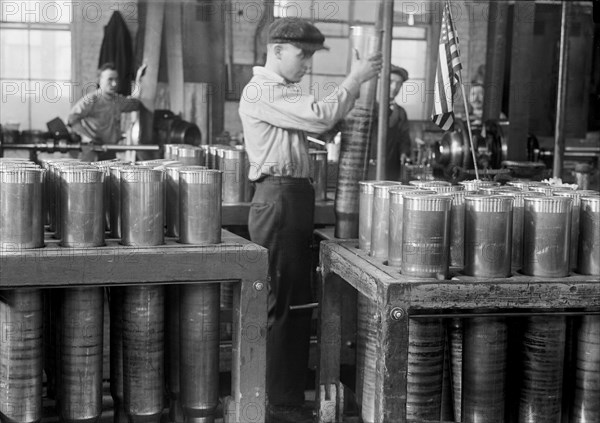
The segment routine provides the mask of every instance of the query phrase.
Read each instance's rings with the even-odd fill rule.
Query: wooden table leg
[[[233,328],[232,351],[232,397],[228,398],[225,405],[225,423],[264,422],[266,418],[266,347],[267,325],[267,280],[266,265],[264,279],[256,280],[244,280],[240,283],[236,283],[233,292]]]
[[[337,275],[330,273],[326,262],[321,262],[322,279],[320,304],[319,347],[318,389],[317,410],[319,423],[334,423],[342,421],[343,405],[343,388],[340,382],[341,327],[341,301],[340,292],[341,284],[345,282]]]

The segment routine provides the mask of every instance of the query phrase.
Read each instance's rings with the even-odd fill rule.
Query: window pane
[[[12,81],[0,80],[0,91],[2,94],[0,109],[0,123],[4,124],[9,123],[20,123],[20,130],[29,129],[29,116],[27,99],[25,93],[28,88],[28,83],[25,81]]]
[[[392,45],[392,63],[405,68],[409,72],[410,79],[417,78],[425,79],[425,74],[427,46],[426,41],[410,40],[393,40]]]
[[[27,79],[29,74],[28,57],[28,38],[26,29],[0,29],[0,79],[14,78]]]
[[[69,23],[72,19],[71,1],[67,0],[54,0],[18,1],[0,0],[0,20],[8,22],[37,23]]]
[[[58,116],[66,122],[71,106],[69,96],[70,92],[68,83],[44,81],[30,81],[30,88],[31,92],[35,92],[37,96],[30,95],[29,98],[31,114],[31,129],[38,129],[47,130],[46,123]]]
[[[30,50],[31,78],[36,79],[61,80],[70,80],[71,74],[71,37],[69,31],[30,30]]]
[[[393,38],[413,38],[426,39],[426,29],[422,27],[404,26],[397,26],[393,28]]]

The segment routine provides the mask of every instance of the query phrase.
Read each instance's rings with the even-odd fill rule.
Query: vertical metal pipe
[[[386,171],[385,167],[386,149],[388,128],[388,124],[390,96],[389,87],[391,64],[392,36],[394,13],[394,0],[382,0],[383,6],[383,36],[382,51],[383,65],[381,73],[379,88],[379,98],[377,152],[376,179],[381,180],[385,178]]]
[[[95,288],[74,288],[64,289],[61,307],[60,347],[60,372],[59,409],[61,420],[67,422],[94,422],[100,417],[102,410],[103,320],[104,314],[104,291],[102,287]]]
[[[219,379],[219,341],[220,337],[219,328],[219,284],[214,282],[209,284],[196,284],[182,285],[180,293],[180,366],[181,401],[187,423],[213,423],[219,395],[218,383]]]
[[[568,79],[569,33],[570,24],[569,22],[571,6],[569,1],[562,1],[561,18],[560,48],[559,65],[559,76],[557,98],[556,108],[555,137],[553,165],[553,177],[560,178],[562,174],[563,166],[565,143],[565,133],[566,103]]]
[[[14,422],[31,423],[40,421],[42,417],[42,365],[43,345],[42,338],[43,330],[42,325],[43,311],[42,294],[41,290],[25,289],[0,291],[0,325],[4,331],[3,340],[0,344],[0,413],[3,422]]]

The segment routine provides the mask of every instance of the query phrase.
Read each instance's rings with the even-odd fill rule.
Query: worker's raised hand
[[[350,75],[360,82],[364,82],[369,80],[376,76],[380,73],[382,66],[382,56],[379,52],[367,58],[360,58],[358,52],[355,48],[354,53],[356,59],[352,65]]]
[[[145,63],[143,63],[138,69],[136,73],[136,80],[135,78],[136,84],[139,84],[144,75],[147,68],[147,64]]]

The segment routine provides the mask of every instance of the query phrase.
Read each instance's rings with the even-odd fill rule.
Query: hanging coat
[[[98,68],[109,61],[114,63],[118,72],[120,81],[118,93],[127,96],[131,94],[131,84],[135,77],[135,71],[133,68],[133,51],[130,33],[124,20],[119,12],[115,11],[112,15],[108,23],[104,28],[104,36],[101,47]]]

